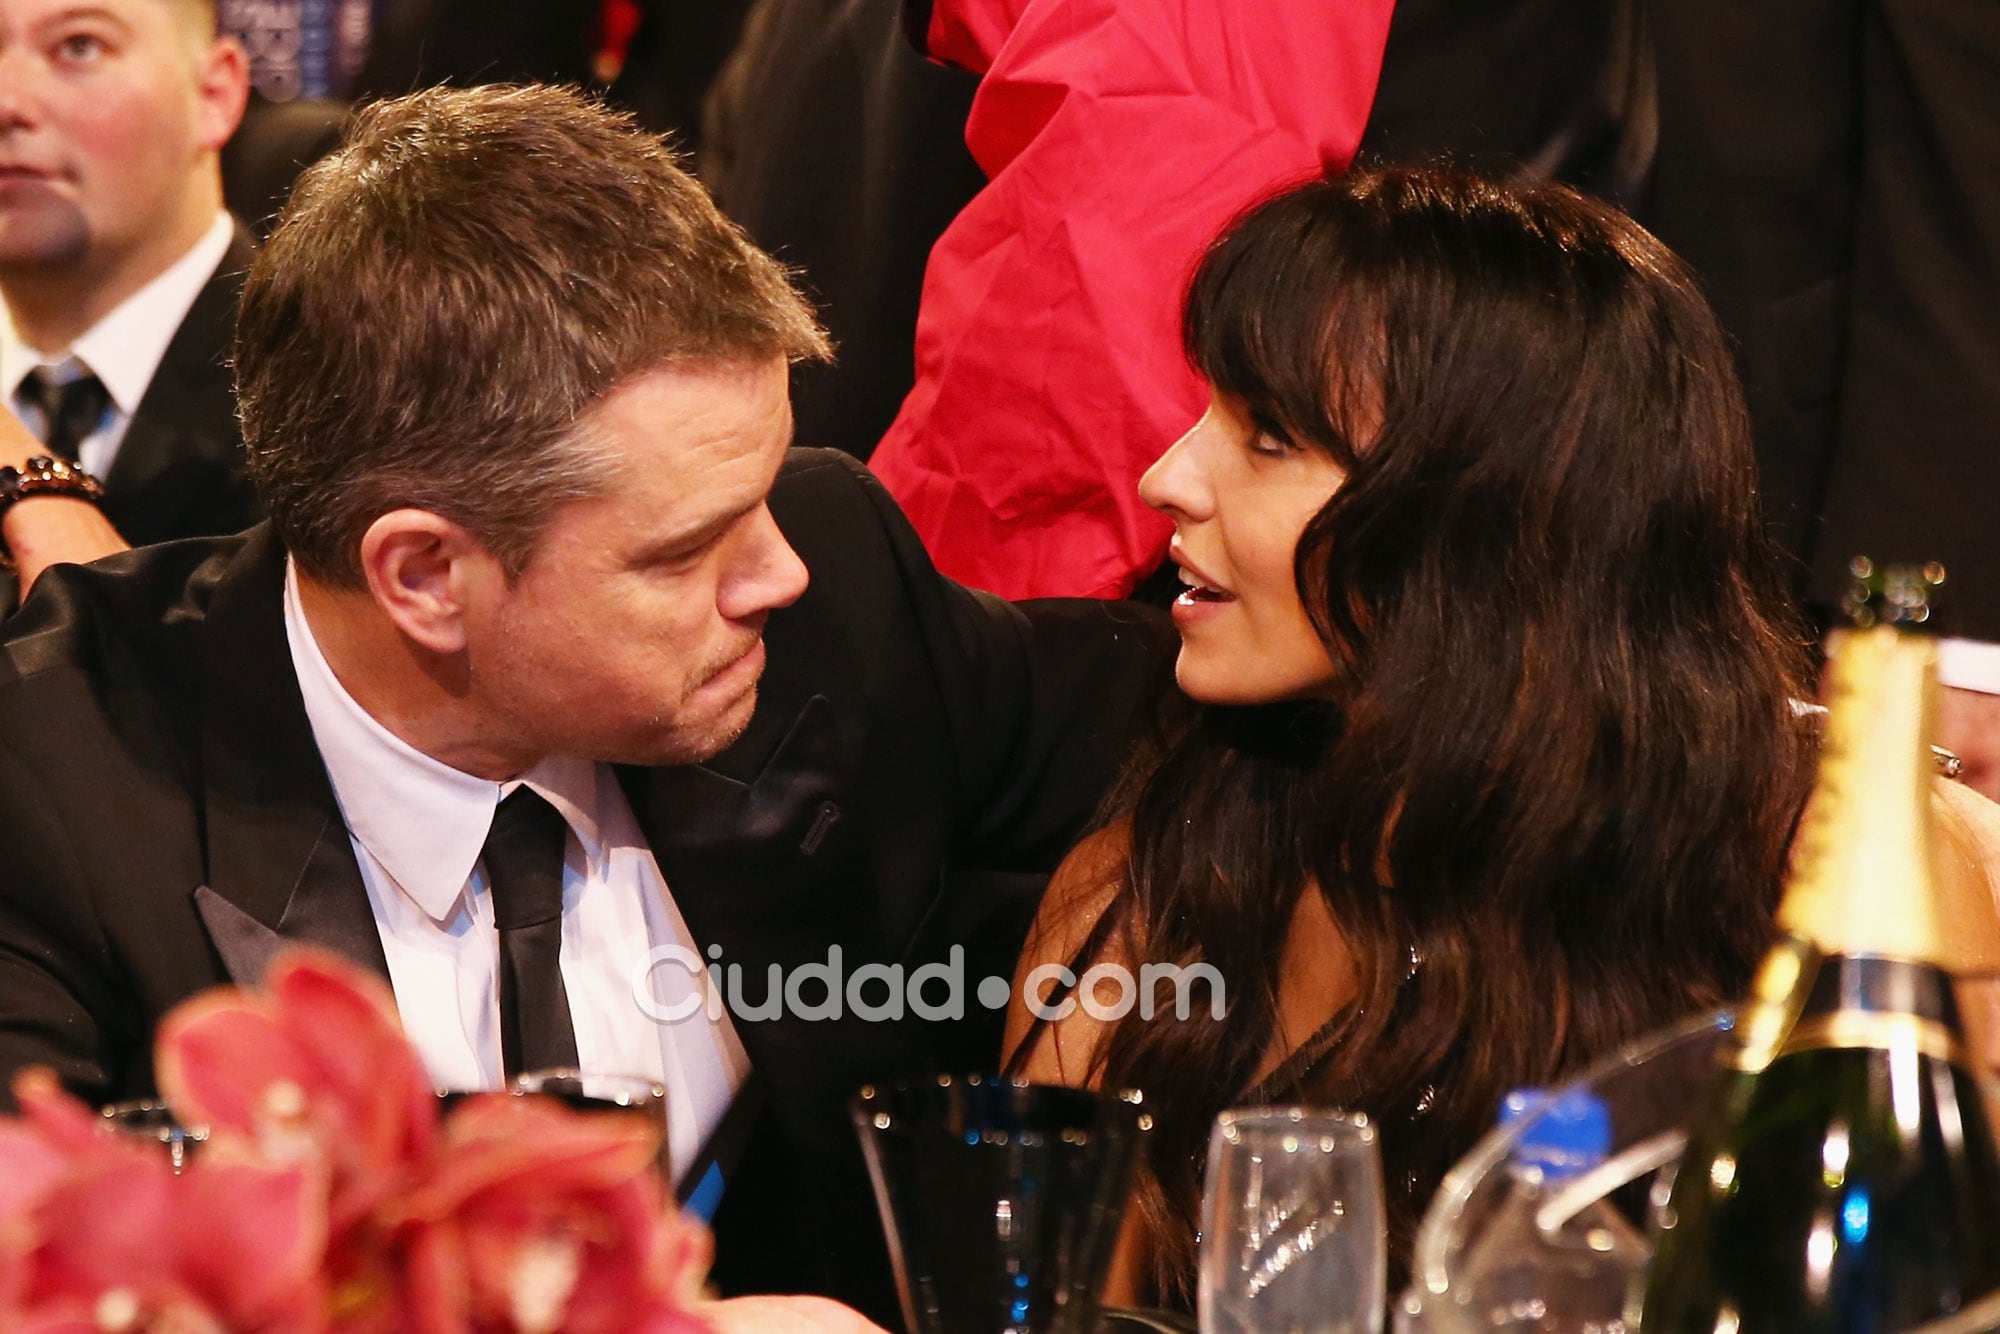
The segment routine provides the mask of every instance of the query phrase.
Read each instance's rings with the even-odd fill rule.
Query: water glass
[[[1100,1290],[1114,1249],[1138,1145],[1149,1123],[1134,1094],[1112,1096],[1081,1089],[1019,1084],[995,1077],[939,1077],[888,1087],[866,1087],[851,1105],[886,1231],[907,1327],[914,1334],[1092,1334],[1097,1329]]]
[[[667,1090],[659,1083],[645,1077],[610,1074],[585,1073],[575,1068],[550,1068],[524,1072],[509,1082],[507,1092],[517,1095],[540,1095],[556,1098],[574,1110],[631,1114],[643,1117],[658,1136],[658,1148],[655,1159],[661,1181],[672,1191],[676,1184],[669,1147]]]
[[[1375,1128],[1363,1114],[1292,1107],[1241,1109],[1219,1115],[1209,1144],[1199,1252],[1198,1323],[1203,1334],[1379,1334],[1383,1318],[1386,1254],[1380,1159]]]

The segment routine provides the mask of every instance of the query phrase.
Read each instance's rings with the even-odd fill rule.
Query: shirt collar
[[[588,857],[601,856],[598,814],[598,765],[570,756],[547,757],[517,780],[498,783],[462,772],[417,750],[387,729],[354,700],[327,664],[302,609],[295,566],[287,559],[283,623],[310,725],[348,831],[389,874],[401,891],[435,921],[443,922],[457,911],[501,797],[524,784],[544,795],[576,830]]]
[[[105,315],[66,349],[43,350],[27,347],[0,309],[0,397],[12,396],[28,373],[40,365],[56,365],[71,355],[82,361],[104,384],[116,409],[127,416],[135,412],[169,345],[197,297],[219,267],[234,235],[234,220],[225,212],[219,213],[205,234],[179,259]]]

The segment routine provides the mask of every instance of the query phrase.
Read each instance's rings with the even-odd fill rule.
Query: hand
[[[0,522],[0,534],[18,569],[18,595],[24,600],[36,578],[50,565],[64,562],[83,563],[129,548],[95,504],[63,496],[34,496],[14,503]],[[46,450],[11,412],[0,411],[0,462],[25,470],[28,459]]]
[[[707,1305],[701,1312],[718,1334],[887,1334],[884,1330],[844,1305],[825,1298],[760,1296],[731,1299]]]
[[[1936,742],[1960,756],[1964,766],[1960,781],[1991,799],[2000,800],[2000,695],[1962,689],[1948,688],[1941,691]]]

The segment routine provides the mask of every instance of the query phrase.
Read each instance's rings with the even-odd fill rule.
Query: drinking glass
[[[913,1334],[1092,1334],[1097,1325],[1100,1290],[1114,1249],[1137,1147],[1150,1122],[1133,1094],[1109,1095],[1081,1089],[1029,1085],[995,1078],[942,1076],[888,1087],[865,1087],[851,1104],[888,1238],[906,1325]]]
[[[1386,1254],[1380,1159],[1375,1128],[1363,1114],[1292,1107],[1230,1110],[1219,1115],[1209,1143],[1199,1254],[1198,1311],[1202,1334],[1379,1334],[1383,1318]]]
[[[113,1129],[132,1137],[160,1144],[166,1153],[176,1175],[184,1171],[197,1149],[209,1137],[207,1127],[183,1127],[163,1102],[141,1100],[117,1103],[100,1108],[99,1114]]]
[[[642,1116],[659,1137],[655,1160],[660,1179],[671,1192],[676,1186],[668,1140],[668,1109],[666,1089],[656,1081],[640,1076],[587,1073],[575,1068],[560,1067],[534,1070],[517,1075],[507,1086],[507,1092],[517,1095],[541,1095],[556,1098],[574,1110],[619,1113]]]

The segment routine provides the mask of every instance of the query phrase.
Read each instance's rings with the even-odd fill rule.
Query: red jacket
[[[1179,307],[1196,259],[1230,217],[1276,188],[1348,163],[1368,118],[1389,21],[1392,0],[935,0],[926,36],[932,57],[984,74],[965,137],[990,182],[935,244],[926,276],[916,340],[917,382],[871,461],[949,576],[1008,596],[1121,595],[1161,560],[1172,526],[1136,499],[1142,471],[1200,416],[1206,394],[1179,351]]]

